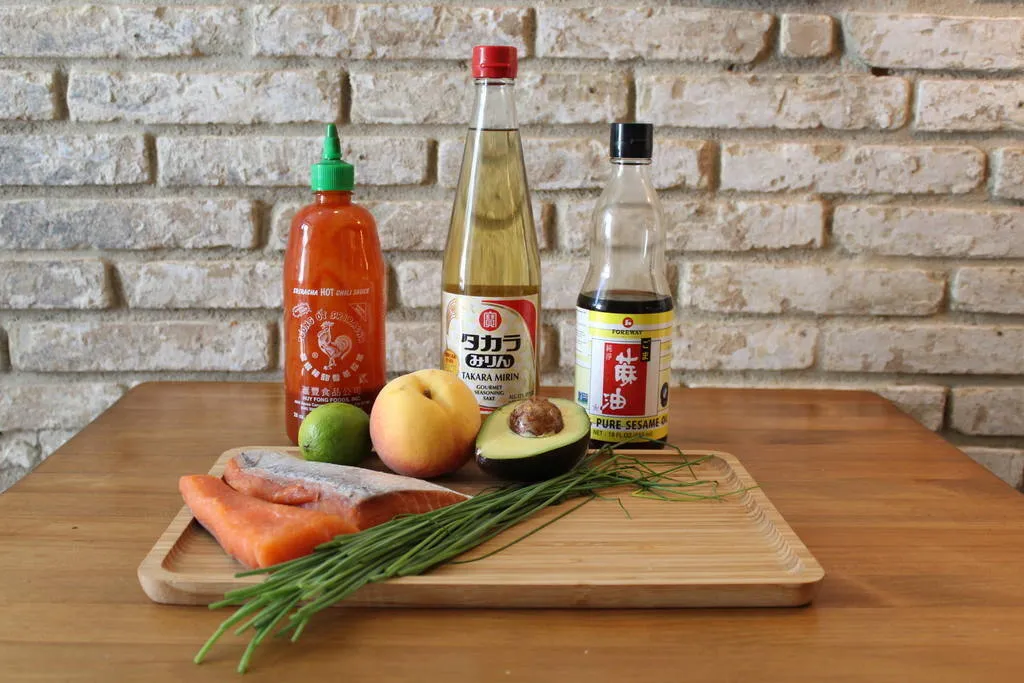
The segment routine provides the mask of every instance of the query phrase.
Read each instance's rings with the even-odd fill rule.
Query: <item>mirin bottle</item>
[[[538,382],[538,346],[540,279],[538,250],[513,96],[517,64],[516,48],[505,46],[477,46],[473,52],[475,102],[461,167],[442,268],[442,368],[458,375],[474,392],[482,413],[489,413],[509,402],[533,396]]]

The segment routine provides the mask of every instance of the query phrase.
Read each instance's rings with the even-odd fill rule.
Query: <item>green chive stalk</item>
[[[698,479],[693,468],[708,458],[687,459],[681,450],[671,445],[682,458],[655,463],[615,451],[616,443],[589,454],[576,468],[565,474],[539,483],[510,485],[489,489],[467,500],[426,513],[402,516],[358,533],[340,536],[318,547],[312,554],[270,567],[238,573],[238,577],[266,574],[264,582],[227,592],[224,599],[209,606],[213,609],[239,605],[235,613],[224,621],[197,653],[193,661],[200,663],[223,634],[234,627],[237,633],[254,632],[239,662],[237,672],[246,672],[256,649],[271,632],[297,640],[314,614],[343,600],[366,585],[398,577],[419,575],[447,561],[456,564],[478,561],[495,554],[536,533],[594,499],[608,499],[601,491],[628,488],[633,496],[671,501],[720,499],[743,490],[718,493],[716,481]],[[545,509],[576,498],[583,498],[550,520],[494,550],[472,558],[453,560]],[[687,479],[676,478],[684,470],[690,475]]]

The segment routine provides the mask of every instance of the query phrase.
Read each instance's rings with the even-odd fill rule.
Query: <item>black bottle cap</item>
[[[612,123],[610,134],[610,158],[638,159],[651,159],[653,148],[653,124],[629,122],[631,123]]]

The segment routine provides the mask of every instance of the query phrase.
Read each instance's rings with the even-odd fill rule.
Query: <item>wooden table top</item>
[[[274,641],[260,648],[245,681],[315,680],[317,674],[350,681],[618,681],[641,680],[804,681],[1017,681],[1024,677],[1024,497],[881,398],[860,392],[686,389],[673,393],[670,440],[686,448],[725,450],[738,456],[828,573],[817,601],[808,608],[689,610],[481,610],[337,609],[314,621],[297,645]],[[244,640],[226,637],[201,667],[190,663],[194,652],[229,612],[150,604],[136,581],[136,567],[182,504],[175,487],[180,474],[204,472],[223,450],[245,444],[284,444],[282,394],[277,384],[223,383],[157,383],[140,385],[0,498],[0,680],[185,681],[232,680]]]

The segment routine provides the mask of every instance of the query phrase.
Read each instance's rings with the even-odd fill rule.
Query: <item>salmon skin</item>
[[[209,475],[188,475],[179,479],[179,490],[194,516],[214,537],[226,552],[249,568],[263,568],[307,555],[319,545],[339,535],[357,531],[352,525],[340,517],[322,512],[277,504],[243,495],[227,485],[219,478]]]
[[[363,468],[308,461],[270,450],[253,449],[243,451],[228,462],[223,475],[227,484],[243,494],[271,502],[297,506],[339,516],[360,531],[388,521],[400,514],[413,514],[426,512],[466,500],[468,496],[436,484],[409,477]]]

